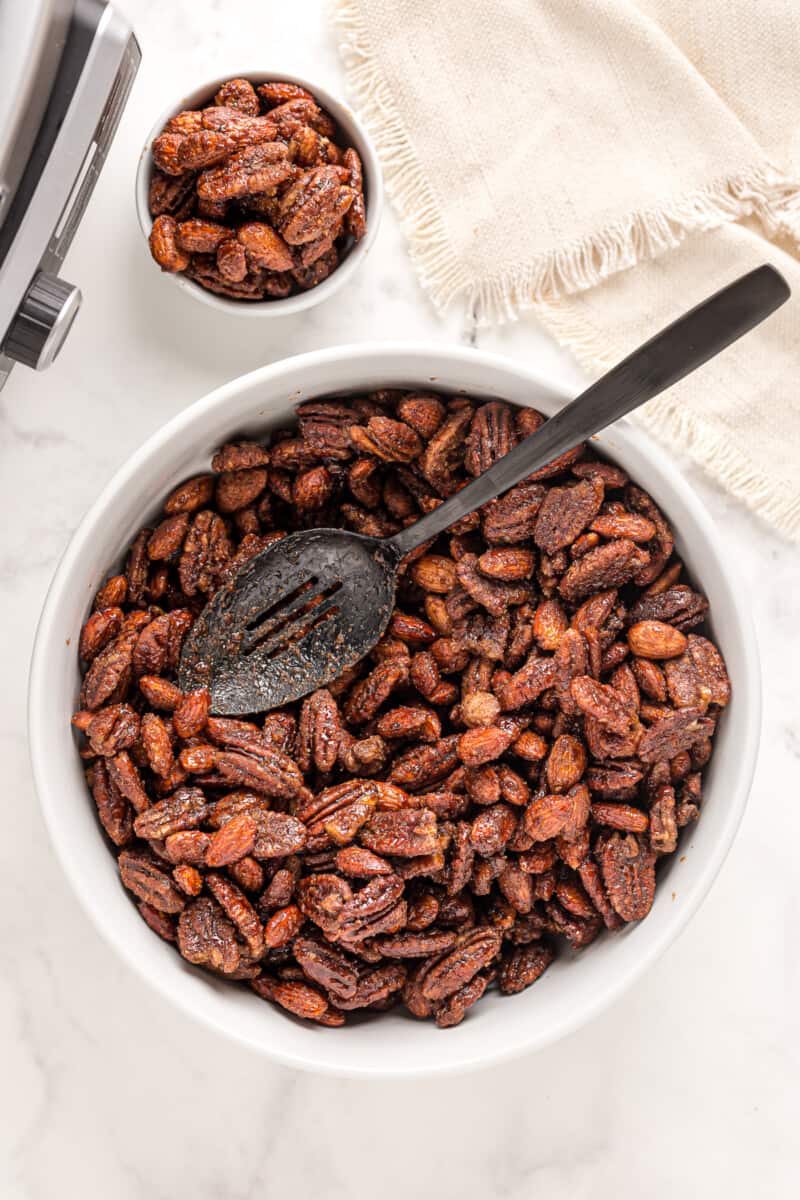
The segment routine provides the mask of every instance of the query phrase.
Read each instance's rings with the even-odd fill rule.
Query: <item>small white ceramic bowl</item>
[[[662,864],[654,906],[645,920],[614,935],[604,935],[577,956],[562,955],[532,988],[511,998],[488,994],[461,1025],[446,1032],[395,1011],[338,1029],[318,1028],[292,1019],[249,993],[194,969],[145,925],[121,884],[87,791],[69,722],[81,686],[75,647],[94,593],[141,525],[154,517],[167,493],[183,478],[207,469],[212,450],[234,434],[259,436],[290,418],[297,402],[335,392],[361,392],[378,387],[430,387],[507,400],[553,413],[567,400],[563,387],[526,366],[473,350],[430,345],[378,344],[313,352],[266,367],[224,385],[170,421],[144,444],[112,479],[78,528],[55,574],[40,622],[30,676],[29,735],[36,785],[54,847],[84,907],[110,945],[146,981],[187,1014],[257,1052],[299,1068],[346,1075],[382,1078],[432,1074],[474,1068],[545,1046],[585,1023],[627,989],[675,939],[705,896],[729,849],[744,810],[754,767],[760,724],[760,671],[745,589],[738,584],[711,520],[676,468],[637,428],[624,421],[597,438],[598,449],[629,472],[659,503],[675,528],[678,553],[710,601],[713,633],[725,656],[733,684],[733,699],[721,720],[699,823],[683,832],[679,852]]]
[[[367,230],[360,242],[351,244],[337,267],[329,277],[315,287],[285,298],[256,301],[237,300],[218,295],[202,287],[181,273],[160,272],[185,292],[218,311],[253,317],[287,316],[309,308],[330,297],[345,284],[364,261],[376,239],[383,209],[383,183],[381,170],[373,144],[365,128],[346,104],[312,81],[280,72],[244,71],[237,75],[230,73],[202,84],[165,109],[155,122],[146,140],[138,162],[135,187],[137,215],[145,240],[144,250],[156,270],[161,270],[153,260],[147,243],[153,222],[149,208],[149,189],[153,168],[151,149],[153,141],[159,136],[168,120],[177,113],[213,102],[213,97],[223,83],[232,78],[246,78],[255,85],[273,81],[297,84],[308,90],[335,121],[341,133],[341,144],[354,147],[362,159],[367,222]]]

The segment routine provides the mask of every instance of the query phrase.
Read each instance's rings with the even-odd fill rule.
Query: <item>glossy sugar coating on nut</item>
[[[79,638],[83,683],[75,724],[98,817],[145,922],[190,961],[305,1019],[336,1027],[359,1009],[378,1014],[395,1005],[446,1028],[459,1022],[490,988],[512,995],[537,982],[563,943],[576,948],[647,914],[654,900],[659,859],[676,851],[682,827],[697,819],[718,717],[731,696],[723,657],[701,629],[709,605],[684,576],[668,523],[645,491],[581,446],[412,554],[402,566],[394,611],[385,635],[365,659],[300,702],[241,721],[213,715],[205,689],[184,695],[175,682],[182,643],[205,602],[253,555],[295,530],[328,524],[382,537],[418,519],[539,425],[540,415],[500,402],[386,390],[301,404],[296,427],[275,432],[267,443],[234,440],[216,451],[209,470],[175,487],[157,518],[133,540],[123,569],[103,584]],[[223,240],[207,218],[187,217],[183,244],[200,242],[233,282],[247,254],[273,262],[289,243],[254,219]],[[274,103],[306,106],[307,97],[275,92]],[[224,96],[253,107],[247,89],[230,87]],[[181,235],[169,224],[174,253],[181,253]]]
[[[246,301],[280,298],[317,286],[336,269],[344,253],[366,235],[367,219],[362,165],[356,149],[336,143],[337,127],[309,93],[296,85],[276,82],[255,87],[244,78],[224,82],[207,108],[176,114],[152,144],[154,166],[149,193],[150,212],[155,220],[150,238],[151,253],[163,271],[182,273],[215,294]]]

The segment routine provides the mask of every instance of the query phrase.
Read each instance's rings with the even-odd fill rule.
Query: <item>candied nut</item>
[[[677,585],[654,594],[646,593],[632,605],[628,613],[628,620],[631,624],[644,620],[656,620],[665,622],[684,632],[700,623],[704,620],[708,610],[708,600],[685,585]]]
[[[211,838],[205,857],[205,864],[210,867],[218,868],[237,861],[251,854],[255,845],[259,827],[255,819],[249,813],[241,812],[223,825]]]
[[[470,833],[470,839],[475,851],[485,857],[491,857],[502,852],[515,830],[517,822],[516,816],[511,808],[501,803],[486,808],[473,821]]]
[[[138,902],[137,907],[140,914],[150,928],[167,942],[175,943],[177,939],[175,921],[174,917],[161,912],[146,902]]]
[[[524,829],[534,841],[547,841],[562,834],[569,827],[572,811],[572,801],[568,795],[551,794],[534,798],[526,810],[523,820]]]
[[[308,837],[306,828],[302,821],[286,813],[267,812],[258,820],[258,828],[252,854],[257,859],[280,858],[297,852],[303,849]]]
[[[535,563],[534,555],[531,551],[514,547],[492,547],[483,553],[477,560],[477,566],[479,571],[490,578],[506,582],[514,582],[528,579],[532,575]]]
[[[668,624],[654,620],[644,620],[630,626],[627,632],[628,644],[632,653],[642,659],[669,659],[679,657],[687,647],[687,638],[681,631]]]
[[[466,767],[476,767],[499,758],[505,752],[515,739],[519,731],[514,725],[503,726],[499,723],[491,726],[482,726],[471,728],[458,739],[458,756]]]
[[[461,718],[468,727],[484,727],[492,725],[500,713],[500,703],[492,693],[487,691],[477,691],[466,694],[461,703]]]
[[[453,587],[456,581],[456,573],[455,564],[452,559],[439,555],[425,555],[414,563],[411,569],[412,578],[424,591],[442,594],[447,594]]]
[[[185,898],[177,889],[169,874],[163,870],[146,854],[123,849],[119,855],[118,864],[123,884],[141,900],[161,912],[172,913],[181,912],[185,905]]]
[[[83,681],[80,698],[81,708],[94,711],[105,704],[117,702],[125,697],[131,680],[133,652],[138,635],[135,631],[131,633],[122,633],[107,644],[103,650],[93,659]]]
[[[392,874],[392,867],[386,859],[362,847],[354,846],[347,846],[338,851],[335,858],[336,867],[344,874],[356,878],[370,878],[377,875]]]
[[[654,855],[645,845],[632,834],[615,833],[608,838],[601,847],[599,860],[604,883],[611,903],[618,914],[626,921],[640,920],[646,916],[652,906],[655,890]]]
[[[441,722],[433,710],[420,707],[401,706],[388,711],[379,718],[377,725],[378,732],[383,738],[393,739],[416,738],[426,742],[437,742],[441,735]]]
[[[514,754],[528,761],[538,762],[545,758],[548,752],[548,744],[542,736],[532,730],[526,730],[513,742],[511,748]]]
[[[203,884],[203,877],[194,866],[187,864],[180,864],[173,869],[172,875],[177,885],[184,894],[193,897],[198,896],[202,890]]]
[[[189,264],[190,257],[183,247],[178,244],[177,237],[178,226],[174,218],[165,214],[156,217],[149,236],[149,242],[153,258],[163,270],[170,272],[183,272]]]
[[[530,588],[526,584],[499,581],[482,576],[477,567],[477,556],[473,554],[464,554],[457,564],[456,571],[459,582],[469,596],[494,616],[498,617],[505,613],[508,608],[526,602],[531,596]]]
[[[436,631],[419,617],[408,615],[395,610],[389,625],[390,633],[408,643],[417,644],[426,644],[436,640]]]
[[[714,721],[703,716],[703,710],[695,707],[684,707],[657,720],[643,733],[638,749],[639,756],[643,762],[649,763],[673,758],[682,751],[691,749],[695,743],[711,735],[714,730]]]
[[[213,253],[230,235],[229,230],[224,226],[214,222],[200,218],[192,218],[178,224],[177,228],[176,239],[179,246],[188,253]]]
[[[215,901],[206,897],[201,897],[185,907],[178,922],[178,946],[182,956],[195,965],[205,966],[224,974],[232,974],[238,967],[242,956],[235,934],[235,927]]]
[[[296,940],[293,949],[295,959],[300,965],[306,977],[337,997],[337,1002],[352,999],[356,994],[359,982],[359,975],[356,962],[343,952],[326,944],[317,938],[304,937]]]
[[[188,133],[182,137],[175,151],[174,157],[175,165],[182,171],[195,171],[222,162],[236,149],[240,139],[234,132],[201,128]]]
[[[141,739],[143,750],[152,771],[157,775],[166,779],[171,776],[174,768],[174,760],[171,737],[164,721],[158,714],[146,713],[141,721]]]
[[[492,545],[512,544],[525,541],[533,536],[539,509],[546,495],[546,488],[540,484],[525,481],[509,490],[505,495],[485,506],[483,520],[483,533],[486,541]]]
[[[90,718],[85,732],[93,753],[102,756],[112,756],[136,743],[140,733],[140,720],[138,714],[126,704],[112,704],[100,710],[94,715],[88,714]]]
[[[445,409],[439,397],[433,394],[417,393],[410,393],[400,397],[397,406],[397,414],[402,421],[409,425],[426,441],[433,437],[444,421],[445,415]]]
[[[626,498],[628,507],[647,518],[655,526],[656,532],[649,560],[640,567],[634,578],[636,584],[640,587],[645,587],[659,577],[671,556],[674,546],[674,539],[671,529],[658,508],[647,494],[635,485],[631,484],[627,487]]]
[[[647,815],[638,809],[626,804],[597,801],[592,804],[591,815],[597,823],[621,831],[635,833],[643,833],[648,829],[649,823]]]
[[[371,720],[395,688],[406,681],[409,669],[403,660],[392,659],[376,666],[368,676],[354,687],[344,708],[344,717],[351,724],[361,724]]]
[[[183,787],[176,790],[173,794],[158,802],[147,806],[136,818],[134,825],[135,831],[140,838],[161,840],[176,832],[198,828],[208,814],[209,806],[203,793],[199,789]]]
[[[345,218],[347,230],[357,243],[365,236],[367,227],[366,208],[363,187],[363,172],[361,160],[356,150],[351,147],[345,150],[343,157],[343,164],[347,169],[349,174],[348,181],[349,186],[353,193],[353,200]]]
[[[616,588],[627,582],[647,561],[647,554],[629,539],[619,539],[599,546],[575,561],[563,575],[558,586],[560,594],[568,601],[575,602],[600,589]]]
[[[524,666],[517,671],[499,690],[498,697],[503,710],[514,710],[531,703],[556,682],[556,663],[552,658],[540,657],[532,655]]]
[[[665,664],[665,688],[673,704],[679,708],[704,706],[714,704],[725,707],[729,701],[731,692],[730,683],[724,663],[718,651],[708,639],[689,634],[686,652]],[[665,700],[664,694],[653,697],[659,700]]]
[[[322,773],[331,771],[338,757],[342,735],[342,725],[337,703],[328,689],[318,689],[304,700],[301,708],[297,734],[297,761],[303,771],[308,772],[313,764]]]
[[[356,447],[366,453],[371,454],[387,462],[411,462],[418,458],[422,450],[422,441],[410,425],[379,415],[370,418],[365,429],[358,425],[352,426],[350,430],[351,440]]]
[[[297,266],[290,272],[290,278],[303,290],[308,290],[319,285],[335,270],[339,262],[339,256],[335,245],[331,245],[329,250],[321,257],[317,257],[310,266]]]
[[[279,272],[289,270],[294,266],[291,253],[285,242],[269,225],[262,222],[249,222],[240,226],[237,232],[237,240],[244,247],[249,265],[253,267],[260,267]]]
[[[203,171],[197,182],[197,193],[200,200],[216,202],[242,198],[253,193],[268,192],[293,176],[295,169],[287,157],[287,149],[282,143],[262,142],[255,145],[248,146],[229,156],[223,166]]]
[[[582,777],[587,765],[587,753],[584,745],[575,735],[563,734],[553,742],[546,764],[546,774],[547,784],[552,792],[569,791]]]
[[[383,955],[388,958],[425,958],[433,954],[438,954],[450,949],[456,942],[457,934],[451,930],[423,932],[408,932],[384,935],[378,939],[378,947]]]
[[[263,467],[249,468],[222,472],[219,477],[216,489],[216,499],[219,510],[226,514],[239,511],[249,506],[261,495],[267,484],[267,470]]]
[[[211,841],[210,836],[201,830],[193,829],[184,829],[168,835],[164,840],[164,848],[167,860],[177,865],[187,863],[193,865],[200,865],[204,863],[206,852]]]
[[[263,975],[252,980],[251,987],[263,998],[272,1001],[301,1019],[321,1021],[329,1010],[329,1002],[319,990],[301,982],[295,981],[282,981],[274,980]]]
[[[397,993],[403,988],[406,980],[406,969],[400,964],[385,963],[362,975],[357,986],[355,995],[350,1000],[340,999],[337,995],[337,1001],[340,1008],[346,1011],[362,1008],[383,1009],[391,1006]]]
[[[156,561],[170,559],[175,555],[182,545],[189,523],[189,515],[185,512],[169,516],[157,526],[147,543],[147,552],[150,559]]]
[[[121,605],[126,601],[128,589],[127,579],[125,575],[117,575],[109,578],[98,591],[95,596],[93,606],[94,610],[101,610],[110,606]]]
[[[231,546],[228,533],[222,520],[216,513],[206,510],[196,514],[186,536],[178,567],[178,571],[182,589],[187,596],[195,596],[198,592],[207,593],[213,590],[218,584],[231,556]]]
[[[169,176],[184,176],[186,168],[178,161],[179,152],[184,140],[185,134],[175,129],[171,130],[167,129],[154,140],[152,148],[153,160],[158,169]],[[173,118],[168,126],[174,123],[177,118]]]
[[[205,507],[211,500],[214,494],[215,482],[214,477],[210,475],[200,475],[192,478],[178,485],[166,500],[163,508],[168,515],[181,512],[194,512]]]
[[[464,461],[465,468],[471,475],[476,476],[487,470],[500,458],[506,455],[514,446],[519,438],[513,421],[511,408],[505,403],[498,401],[491,401],[478,408],[473,416],[467,440]]]
[[[405,924],[406,912],[405,902],[402,898],[404,887],[403,879],[396,875],[374,877],[345,902],[338,915],[336,926],[336,935],[342,942],[357,944],[380,933],[397,931]]]
[[[144,789],[139,772],[129,755],[127,751],[122,751],[107,760],[107,765],[110,783],[129,801],[138,814],[149,808],[150,800]]]
[[[229,237],[218,246],[216,258],[217,267],[221,275],[232,283],[239,283],[246,279],[248,266],[244,247],[233,238]]]
[[[457,945],[424,970],[421,986],[422,995],[429,1001],[441,1000],[451,995],[467,983],[496,957],[500,949],[501,939],[497,932],[486,927],[468,932],[460,939]]]
[[[649,815],[650,847],[655,854],[670,854],[677,848],[678,830],[676,800],[674,789],[666,783],[656,790],[656,798],[651,806]]]
[[[643,516],[633,513],[625,512],[606,513],[602,512],[591,522],[590,529],[601,536],[611,539],[624,537],[637,542],[649,542],[656,536],[657,530],[655,524]]]
[[[316,240],[341,221],[353,201],[354,193],[342,184],[338,169],[330,165],[323,165],[304,172],[287,190],[281,199],[279,215],[279,229],[285,241],[291,245],[299,245]]]
[[[454,489],[453,475],[463,459],[463,451],[467,433],[471,420],[471,409],[464,409],[450,414],[437,430],[426,446],[420,461],[420,468],[423,476],[440,495],[447,495]]]
[[[121,629],[123,618],[122,608],[115,605],[98,609],[91,613],[81,630],[79,642],[79,656],[87,663],[92,662],[108,643],[118,635]]]
[[[270,82],[258,86],[257,91],[266,108],[270,109],[296,99],[303,99],[313,102],[313,97],[307,90],[296,84],[285,82]]]
[[[421,808],[382,812],[376,812],[371,815],[360,833],[360,840],[366,848],[382,856],[411,857],[430,854],[438,849],[438,828],[435,814],[430,810]]]
[[[173,728],[177,736],[184,739],[195,737],[202,732],[206,724],[210,711],[210,694],[207,689],[203,687],[188,693],[181,697],[174,709],[172,718]],[[143,678],[138,684],[142,690]]]
[[[552,949],[545,943],[536,941],[529,944],[514,947],[504,954],[499,973],[499,989],[505,995],[519,993],[536,982],[553,960],[554,956]]]
[[[225,82],[216,93],[213,101],[217,105],[232,108],[248,116],[257,116],[260,110],[259,101],[252,84],[245,79],[237,78]]]
[[[122,847],[130,843],[133,833],[133,810],[128,800],[111,778],[106,763],[101,759],[92,764],[86,775],[96,806],[99,819],[107,835],[115,846]]]
[[[254,959],[260,957],[264,950],[264,935],[262,926],[256,911],[240,889],[224,876],[215,872],[210,872],[205,877],[209,889],[227,916],[231,920],[246,943],[249,951]]]
[[[174,217],[179,220],[183,216],[189,216],[194,206],[194,175],[190,172],[179,175],[169,175],[156,168],[152,173],[149,187],[148,204],[151,216],[155,217],[166,214]]]
[[[635,708],[611,686],[599,683],[587,675],[579,675],[572,679],[570,686],[571,695],[581,712],[592,718],[612,733],[622,736],[629,734],[636,720]]]
[[[594,519],[602,504],[604,489],[601,481],[595,477],[564,488],[551,488],[538,509],[533,534],[536,544],[549,555],[572,543]]]

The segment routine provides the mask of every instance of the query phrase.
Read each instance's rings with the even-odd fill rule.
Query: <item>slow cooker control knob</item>
[[[79,289],[55,276],[40,272],[34,278],[9,329],[2,350],[8,357],[29,367],[39,370],[47,368],[58,354],[80,306],[81,296]]]

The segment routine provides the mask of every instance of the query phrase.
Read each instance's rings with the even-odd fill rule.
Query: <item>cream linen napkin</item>
[[[661,439],[679,444],[723,484],[790,537],[800,538],[800,192],[800,4],[785,0],[515,0],[333,0],[352,93],[376,141],[389,190],[406,229],[415,266],[438,309],[459,302],[483,323],[507,319],[529,307],[592,371],[605,368],[693,303],[754,265],[770,260],[785,274],[797,297],[757,330],[703,370],[642,410],[641,420]]]

